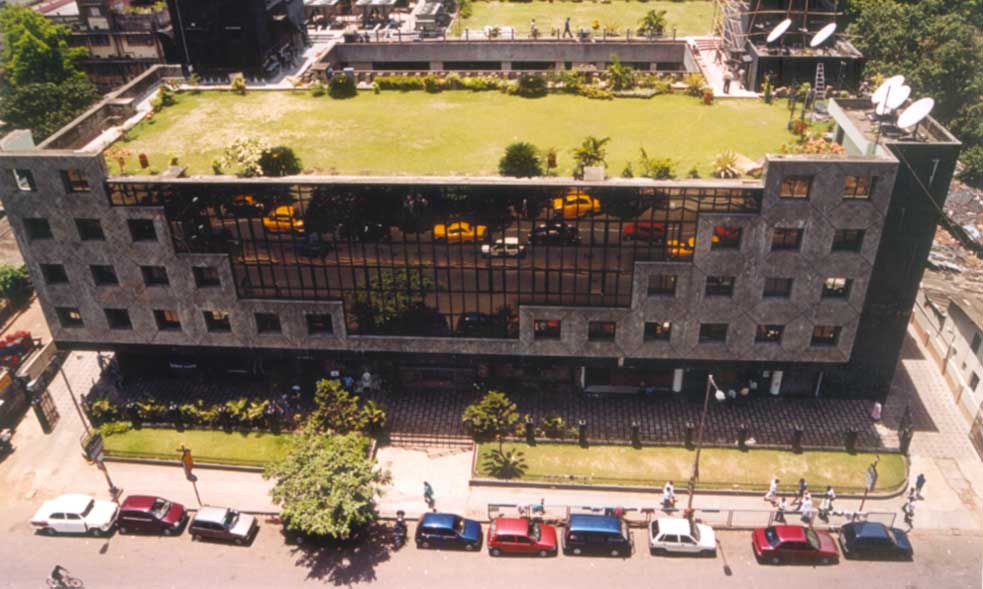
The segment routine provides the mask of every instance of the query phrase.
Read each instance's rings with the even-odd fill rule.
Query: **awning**
[[[357,0],[356,6],[361,7],[390,7],[395,6],[398,0]]]

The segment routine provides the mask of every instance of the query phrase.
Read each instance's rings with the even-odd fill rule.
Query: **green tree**
[[[977,145],[964,151],[960,157],[963,168],[958,176],[961,181],[974,186],[983,188],[983,146]]]
[[[666,10],[650,10],[640,19],[638,29],[638,34],[648,36],[661,36],[664,32],[667,25]]]
[[[387,420],[386,410],[380,405],[372,400],[362,402],[360,397],[348,392],[337,379],[322,379],[317,383],[315,391],[315,407],[308,419],[309,427],[321,432],[345,433],[354,432],[376,433],[385,427]]]
[[[655,158],[649,156],[644,148],[640,148],[639,171],[639,176],[655,179],[670,179],[675,178],[675,162],[670,158]]]
[[[343,73],[335,73],[329,81],[329,85],[328,92],[331,97],[336,99],[353,97],[357,95],[357,86],[354,77],[348,75]]]
[[[541,176],[543,172],[538,150],[532,144],[525,142],[515,142],[507,146],[505,153],[499,163],[499,172],[502,176],[523,177],[532,177]]]
[[[25,266],[16,266],[5,264],[0,266],[0,297],[8,300],[12,305],[17,306],[21,305],[29,299],[32,291],[30,279],[28,272]]]
[[[609,84],[612,89],[617,91],[622,90],[629,90],[635,87],[636,83],[636,74],[634,68],[621,63],[616,54],[611,54],[612,63],[606,68],[606,77]]]
[[[263,151],[258,162],[260,168],[263,176],[278,177],[296,175],[302,173],[302,162],[291,147],[284,146],[274,146]]]
[[[253,177],[263,175],[263,170],[260,164],[260,159],[268,149],[267,145],[260,139],[252,138],[237,138],[226,148],[223,156],[218,163],[220,171],[230,171],[238,176],[247,177]]]
[[[500,449],[496,449],[488,454],[482,465],[485,471],[497,478],[508,479],[521,477],[525,473],[528,468],[525,458],[524,453],[515,449],[504,450]]]
[[[267,466],[263,474],[264,478],[276,481],[270,492],[272,499],[281,506],[280,516],[289,529],[304,533],[321,535],[343,539],[377,519],[376,499],[381,487],[390,481],[389,473],[377,469],[375,463],[367,455],[367,439],[357,434],[328,436],[306,431],[292,438],[290,449],[286,457]]]
[[[574,176],[579,178],[583,176],[585,167],[594,166],[601,164],[606,165],[606,154],[605,145],[610,142],[610,137],[599,138],[592,136],[587,136],[581,145],[573,150],[573,154],[575,162]]]
[[[488,391],[480,400],[468,406],[463,413],[462,420],[475,440],[482,441],[496,439],[499,444],[499,450],[502,450],[503,438],[515,432],[520,421],[520,417],[516,405],[504,393],[497,391]]]

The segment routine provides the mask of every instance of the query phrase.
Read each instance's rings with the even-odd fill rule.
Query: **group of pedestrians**
[[[828,521],[829,516],[833,509],[836,494],[832,486],[828,486],[822,496],[818,509],[815,506],[812,494],[805,479],[800,477],[798,484],[797,491],[793,498],[790,506],[788,499],[783,495],[779,495],[778,490],[780,479],[775,476],[770,483],[768,491],[763,498],[776,507],[775,521],[782,523],[786,522],[785,513],[790,509],[800,512],[802,521],[811,524],[815,514],[824,521]]]
[[[905,523],[911,528],[913,528],[913,524],[915,509],[915,501],[923,499],[922,490],[926,482],[925,474],[921,473],[916,477],[915,484],[910,487],[905,504],[901,507]]]

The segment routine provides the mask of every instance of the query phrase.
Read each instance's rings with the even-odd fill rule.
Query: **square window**
[[[49,239],[53,238],[49,222],[45,219],[41,218],[24,218],[23,221],[26,233],[29,241]]]
[[[862,247],[864,235],[864,231],[856,229],[840,229],[835,231],[832,247],[832,252],[840,251],[859,252]]]
[[[204,311],[203,314],[205,321],[207,331],[213,333],[222,333],[231,331],[231,325],[228,313],[220,311]]]
[[[671,338],[671,332],[672,324],[669,322],[646,322],[644,325],[644,331],[643,340],[647,342],[656,341],[669,341]]]
[[[616,322],[606,321],[592,321],[588,323],[588,341],[602,341],[609,342],[615,340],[616,330]]]
[[[55,310],[61,327],[66,328],[74,328],[83,327],[84,324],[80,313],[77,308],[61,307],[56,307]]]
[[[333,320],[331,314],[307,314],[306,317],[307,327],[309,335],[333,335]]]
[[[705,295],[709,297],[731,297],[733,294],[735,281],[735,277],[709,276],[706,279]]]
[[[649,276],[648,291],[648,296],[675,296],[677,283],[678,280],[676,275],[659,274]]]
[[[149,241],[157,241],[157,235],[153,220],[147,219],[129,219],[127,222],[131,237],[134,242]]]
[[[711,242],[711,250],[739,249],[742,235],[742,228],[738,227],[720,225],[715,227]]]
[[[87,192],[90,190],[88,180],[84,173],[77,169],[71,169],[67,170],[63,170],[61,173],[66,192],[70,193]]]
[[[815,325],[811,340],[811,346],[833,346],[837,345],[842,327],[836,326],[816,326]]]
[[[534,331],[534,339],[539,340],[561,339],[561,320],[535,320],[533,325]]]
[[[195,283],[198,288],[219,287],[221,284],[217,268],[209,266],[195,266],[193,269]]]
[[[33,192],[37,190],[36,183],[33,174],[30,170],[22,169],[14,169],[12,171],[16,185],[19,191],[26,192]]]
[[[93,278],[95,284],[99,286],[111,286],[118,285],[118,278],[113,266],[109,265],[91,265],[90,268]]]
[[[79,236],[82,241],[100,241],[105,240],[105,235],[101,223],[98,219],[76,219],[75,222]]]
[[[126,309],[110,308],[106,308],[104,311],[110,329],[119,330],[128,330],[132,329],[132,325],[128,311]]]
[[[255,313],[255,319],[258,333],[281,333],[282,330],[280,320],[278,315],[274,313]]]
[[[983,336],[979,333],[975,333],[970,346],[971,351],[975,354],[979,352],[980,347],[983,342]]]
[[[792,290],[793,279],[789,278],[773,278],[766,278],[762,296],[766,298],[789,298]]]
[[[779,191],[779,197],[785,199],[808,199],[812,180],[812,176],[789,176],[784,178]]]
[[[166,268],[162,266],[141,266],[141,270],[143,277],[146,286],[165,286],[169,285],[169,280]]]
[[[700,324],[699,339],[699,343],[725,343],[728,329],[728,324],[722,323],[704,323]]]
[[[154,316],[158,329],[162,331],[176,331],[181,329],[180,319],[177,312],[173,310],[154,310]]]
[[[781,341],[784,329],[784,325],[758,325],[756,331],[755,342],[762,343],[780,343]]]
[[[875,177],[869,176],[847,176],[843,196],[844,199],[858,200],[868,200],[873,192],[875,181]]]
[[[822,298],[836,298],[845,299],[849,297],[851,287],[854,280],[840,277],[833,277],[825,279],[822,290]]]
[[[46,285],[59,284],[64,284],[69,282],[67,274],[63,265],[59,264],[41,264],[40,267]]]
[[[772,251],[788,250],[797,251],[800,249],[803,236],[803,229],[795,228],[783,228],[779,227],[774,229],[771,247]]]

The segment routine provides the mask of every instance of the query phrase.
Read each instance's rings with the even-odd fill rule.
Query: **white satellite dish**
[[[873,103],[878,104],[882,103],[885,101],[887,93],[894,87],[903,85],[905,80],[904,76],[898,75],[886,79],[875,91],[871,99]]]
[[[911,87],[907,85],[900,85],[902,86],[892,87],[890,91],[887,95],[884,102],[889,109],[894,110],[901,106],[911,96]]]
[[[909,128],[918,124],[926,117],[930,114],[935,105],[935,100],[929,97],[925,97],[915,102],[906,109],[899,117],[896,125],[901,128]]]
[[[791,19],[785,19],[778,24],[768,35],[766,41],[768,43],[772,43],[780,38],[788,30],[792,23]]]
[[[810,47],[815,48],[819,46],[830,38],[835,32],[837,27],[837,23],[830,23],[824,27],[814,36],[810,42]]]

